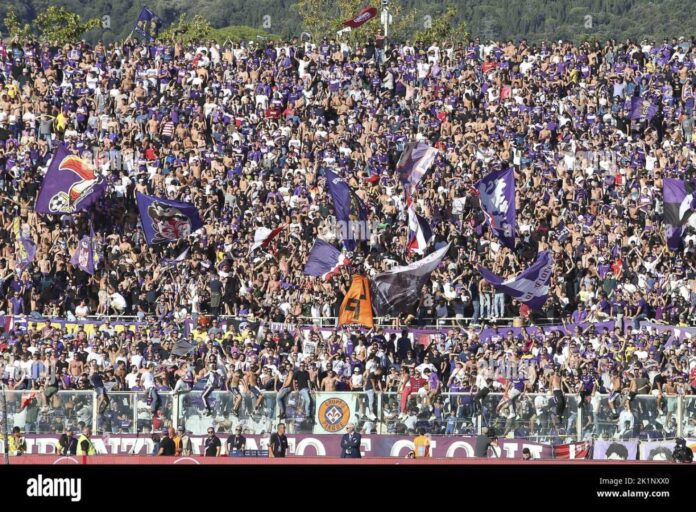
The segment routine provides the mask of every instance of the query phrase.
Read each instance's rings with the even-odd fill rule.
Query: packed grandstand
[[[606,457],[650,458],[679,437],[696,438],[696,223],[692,222],[696,133],[693,128],[696,48],[689,39],[575,44],[471,40],[467,45],[373,42],[355,47],[336,40],[230,44],[144,44],[133,38],[123,43],[55,47],[26,40],[0,43],[0,268],[3,329],[0,348],[7,426],[39,439],[91,427],[95,437],[155,439],[167,426],[200,437],[210,428],[262,437],[283,420],[298,438],[344,431],[350,420],[365,435],[410,436],[423,429],[432,436],[477,436],[486,429],[511,444],[524,439],[542,456],[553,446],[595,442]]]

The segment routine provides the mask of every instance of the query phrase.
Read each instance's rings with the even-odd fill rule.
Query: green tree
[[[432,21],[431,26],[417,33],[415,39],[429,45],[435,42],[449,41],[455,44],[461,44],[467,41],[469,35],[465,21],[456,23],[457,15],[457,11],[455,7],[449,5],[445,12]]]
[[[80,15],[70,11],[63,7],[49,6],[48,8],[37,15],[34,25],[43,40],[54,42],[60,44],[64,44],[78,41],[84,33],[94,28],[101,27],[101,20],[96,18],[83,22]]]
[[[262,29],[246,26],[235,25],[216,29],[213,29],[209,37],[219,43],[223,43],[228,40],[233,42],[248,41],[260,39],[276,41],[283,39],[279,35],[268,32]]]
[[[164,41],[172,42],[173,41],[181,41],[185,43],[192,41],[202,41],[210,39],[213,29],[209,21],[200,15],[194,15],[189,21],[186,14],[181,14],[178,20],[159,33],[158,39]]]
[[[324,38],[335,38],[338,31],[344,29],[343,21],[351,18],[363,8],[367,6],[363,0],[298,0],[294,6],[297,10],[302,20],[304,30],[312,34],[315,41]],[[405,7],[401,0],[391,0],[389,8],[393,21],[389,28],[389,38],[395,40],[408,38],[413,28],[416,15],[416,11]],[[343,34],[339,36],[350,43],[363,42],[370,38],[374,38],[383,28],[379,14],[376,18],[368,22],[359,28]]]
[[[4,23],[11,37],[17,37],[24,38],[29,36],[30,32],[30,28],[29,24],[22,24],[13,6],[10,6],[8,10],[4,19]]]

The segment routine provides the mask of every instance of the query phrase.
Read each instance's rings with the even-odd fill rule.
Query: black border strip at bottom
[[[295,495],[297,503],[311,503],[318,498],[349,500],[351,496],[364,500],[368,494],[371,508],[385,500],[386,504],[411,503],[414,498],[428,496],[455,499],[462,493],[497,506],[508,503],[520,506],[533,503],[603,504],[613,507],[643,505],[652,507],[691,500],[696,479],[696,465],[665,464],[655,465],[544,465],[531,463],[525,466],[465,465],[430,466],[418,465],[341,465],[327,466],[317,465],[285,466],[264,464],[239,466],[151,465],[129,466],[103,465],[37,466],[22,465],[0,466],[0,482],[5,503],[21,502],[37,505],[62,502],[71,507],[75,505],[99,506],[116,497],[126,508],[128,503],[181,506],[187,495],[200,504],[200,498],[218,500],[232,494],[238,499],[253,496],[265,496],[268,504],[280,504]],[[71,502],[69,497],[27,497],[28,484],[36,490],[39,474],[43,484],[54,478],[80,478],[80,502]]]

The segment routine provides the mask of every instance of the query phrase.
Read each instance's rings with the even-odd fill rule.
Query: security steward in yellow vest
[[[77,446],[76,455],[96,455],[96,451],[92,442],[90,438],[91,434],[91,429],[88,427],[84,427],[82,435],[78,439]]]

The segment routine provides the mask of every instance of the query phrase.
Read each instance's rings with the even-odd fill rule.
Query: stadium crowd
[[[541,409],[555,425],[571,423],[562,393],[577,394],[590,419],[601,413],[612,426],[611,435],[645,435],[647,425],[671,432],[677,397],[696,392],[696,343],[639,330],[641,319],[687,327],[696,320],[696,233],[689,226],[681,251],[667,251],[663,227],[662,178],[693,179],[696,133],[693,128],[696,47],[691,40],[589,43],[471,42],[465,46],[384,43],[383,37],[357,48],[338,41],[230,44],[76,44],[58,48],[29,41],[0,42],[0,305],[6,315],[56,316],[72,320],[94,315],[132,315],[151,324],[126,334],[104,321],[95,336],[47,328],[40,332],[12,330],[2,335],[3,381],[11,389],[50,389],[41,405],[47,409],[54,389],[142,390],[156,415],[162,401],[155,390],[188,390],[199,381],[219,379],[216,389],[236,390],[229,414],[265,407],[262,391],[279,391],[275,404],[285,416],[286,394],[300,392],[306,418],[312,418],[311,390],[357,390],[365,393],[364,416],[373,420],[375,392],[403,393],[387,412],[416,430],[418,408],[441,420],[485,407],[485,389],[505,392],[504,399],[486,410],[503,419],[503,428],[535,427]],[[302,274],[307,255],[317,237],[339,244],[322,170],[329,167],[343,176],[369,208],[368,250],[354,255],[354,267],[370,275],[419,258],[406,251],[408,231],[404,190],[393,171],[406,142],[424,140],[438,149],[437,158],[412,201],[432,226],[436,242],[452,242],[448,256],[423,292],[417,309],[399,320],[416,327],[442,320],[448,324],[429,344],[421,345],[404,335],[341,329],[329,338],[287,330],[259,334],[219,320],[220,315],[294,325],[335,316],[350,283],[350,267],[328,282]],[[110,180],[106,195],[86,213],[58,216],[39,216],[32,208],[52,154],[61,141]],[[145,244],[134,193],[140,192],[196,204],[206,225],[184,242],[154,247]],[[472,186],[488,172],[513,166],[516,171],[517,250],[504,248],[490,233]],[[494,290],[476,271],[477,264],[509,277],[529,265],[540,250],[552,250],[556,262],[548,302],[534,313]],[[573,322],[624,321],[629,328],[601,331],[581,326],[570,335],[514,335],[506,330],[484,342],[477,327],[514,318]],[[92,276],[70,265],[70,257],[91,221],[99,244],[97,271]],[[18,217],[37,245],[36,259],[27,269],[17,269],[12,222]],[[630,98],[638,93],[654,101],[658,111],[648,122],[630,119]],[[267,247],[250,251],[258,227],[283,228]],[[184,338],[194,342],[194,352],[182,358],[171,353]],[[443,390],[470,393],[469,399],[441,400]],[[654,393],[656,407],[642,405],[634,396]],[[301,344],[316,340],[316,350],[308,355]],[[188,249],[176,266],[162,264]],[[184,321],[194,322],[190,337],[183,332]],[[527,392],[542,393],[542,400],[524,398]],[[495,370],[515,367],[502,378]]]

